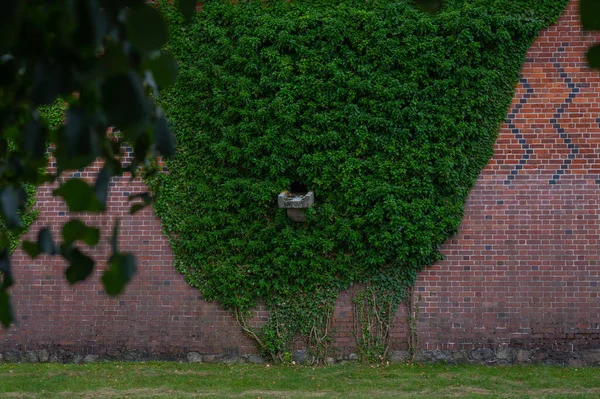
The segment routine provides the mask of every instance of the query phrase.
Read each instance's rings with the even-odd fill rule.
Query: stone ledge
[[[278,208],[297,209],[305,209],[311,207],[314,203],[314,194],[312,191],[302,194],[296,194],[285,191],[278,195]]]

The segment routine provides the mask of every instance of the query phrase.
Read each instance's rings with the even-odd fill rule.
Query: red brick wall
[[[507,344],[514,346],[543,344],[567,348],[598,342],[600,331],[600,254],[599,250],[600,162],[600,73],[586,68],[585,51],[600,37],[581,31],[576,0],[572,2],[557,24],[541,34],[528,53],[519,85],[496,144],[494,157],[482,172],[468,199],[464,219],[458,234],[443,246],[446,259],[420,274],[416,292],[421,295],[419,337],[424,349],[467,349],[477,346]]]
[[[84,354],[103,354],[107,352],[133,350],[166,355],[177,355],[191,350],[206,353],[219,353],[234,347],[242,353],[254,352],[253,342],[244,336],[229,314],[217,304],[203,301],[200,292],[188,286],[181,275],[173,268],[173,257],[166,237],[162,234],[160,222],[149,207],[130,217],[128,195],[148,190],[138,179],[132,182],[128,177],[113,180],[107,206],[110,213],[97,215],[74,215],[89,224],[102,229],[102,242],[97,248],[86,248],[85,252],[96,260],[96,271],[86,281],[71,287],[64,278],[66,263],[59,257],[41,256],[33,261],[19,249],[12,258],[16,284],[11,292],[18,324],[8,330],[0,330],[0,349],[15,347],[22,350],[37,349],[46,347],[61,348]],[[111,230],[116,218],[120,218],[119,251],[136,253],[138,261],[138,273],[120,297],[112,298],[104,294],[100,281],[101,272],[105,269],[109,250]],[[60,231],[55,224],[67,221],[65,204],[51,195],[52,187],[47,185],[38,189],[38,208],[41,214],[25,238],[33,239],[42,225],[54,224],[53,234],[59,238]],[[93,178],[100,170],[99,164],[80,174],[74,173],[76,177]]]
[[[511,108],[499,135],[494,155],[470,194],[460,232],[443,246],[446,259],[421,273],[414,295],[419,307],[418,337],[422,349],[465,349],[487,346],[540,346],[568,349],[596,344],[600,339],[600,304],[599,227],[600,151],[600,73],[590,71],[585,65],[584,52],[600,36],[583,33],[579,27],[576,1],[572,1],[559,23],[543,33],[530,50]],[[102,246],[89,250],[98,262],[96,272],[87,282],[71,287],[63,279],[65,264],[57,258],[41,257],[33,261],[18,250],[13,258],[17,284],[12,292],[18,323],[13,329],[0,331],[0,348],[33,349],[52,346],[88,354],[135,349],[165,355],[194,351],[216,354],[235,347],[243,354],[256,352],[252,341],[243,335],[231,316],[216,304],[203,301],[199,292],[189,287],[172,267],[173,259],[167,240],[161,232],[160,222],[149,209],[130,217],[128,211],[127,195],[145,190],[140,182],[121,178],[111,189],[109,215],[85,216],[86,221],[104,230]],[[98,282],[105,265],[110,229],[116,217],[121,219],[120,248],[138,255],[139,272],[120,298],[107,298]],[[66,221],[65,206],[51,196],[51,187],[44,186],[37,192],[40,215],[29,236],[33,236],[41,226]],[[351,350],[354,345],[349,292],[341,294],[335,314],[336,345]],[[406,348],[405,318],[400,313],[393,343],[395,348]],[[264,321],[267,315],[261,308],[257,322]],[[83,175],[93,176],[99,168],[92,168]]]

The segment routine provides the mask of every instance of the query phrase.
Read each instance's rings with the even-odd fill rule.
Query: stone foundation
[[[569,366],[573,367],[600,366],[600,349],[592,349],[572,351],[562,351],[543,348],[525,349],[509,348],[503,347],[498,349],[480,348],[469,350],[448,351],[443,350],[419,351],[414,358],[407,350],[391,351],[388,357],[388,362],[393,364],[412,363],[440,363],[454,365],[466,364],[498,366],[507,365],[519,365],[538,364],[550,366]],[[123,361],[132,362],[155,361],[170,361],[196,363],[213,363],[236,364],[242,363],[257,364],[262,364],[266,361],[258,355],[241,355],[234,350],[218,354],[203,354],[196,352],[181,353],[168,356],[154,353],[139,351],[116,351],[108,352],[102,355],[79,353],[57,348],[26,350],[11,349],[0,353],[0,363],[42,363],[85,364],[106,361]],[[360,361],[356,353],[336,358],[327,358],[326,364],[343,364]],[[299,350],[291,358],[297,364],[302,364],[307,358],[305,351]]]

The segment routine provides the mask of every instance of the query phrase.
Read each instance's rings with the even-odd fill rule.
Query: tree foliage
[[[141,167],[147,166],[159,153],[166,157],[174,152],[174,143],[162,111],[155,103],[160,91],[176,78],[177,68],[174,58],[167,52],[161,50],[168,38],[168,30],[160,13],[142,0],[111,1],[107,0],[15,0],[4,2],[0,7],[0,174],[1,223],[0,244],[0,322],[7,327],[13,319],[8,290],[13,283],[10,262],[10,253],[18,236],[31,222],[33,216],[30,210],[34,197],[34,187],[44,182],[55,182],[66,171],[84,168],[97,159],[104,160],[103,168],[93,184],[78,178],[62,179],[53,194],[63,198],[71,212],[101,212],[105,210],[110,177],[130,173],[134,178]],[[62,244],[58,244],[47,226],[41,230],[37,242],[24,242],[23,247],[33,257],[42,254],[63,256],[70,264],[65,273],[69,282],[74,283],[87,277],[93,271],[94,261],[74,244],[80,238],[90,246],[98,243],[98,230],[74,219],[63,227]],[[135,261],[132,256],[118,252],[115,235],[108,269],[102,278],[107,292],[113,294],[120,292],[135,270]],[[123,142],[133,145],[135,156],[130,166],[121,162]],[[46,171],[47,150],[50,143],[56,163],[56,174]],[[193,13],[196,1],[182,0],[178,4],[188,18]],[[115,127],[120,133],[110,136],[106,134],[108,127]]]
[[[315,327],[325,331],[323,312],[329,311],[338,293],[355,282],[369,283],[394,296],[395,306],[415,280],[417,271],[441,258],[440,245],[457,230],[462,218],[465,199],[480,171],[492,155],[496,135],[512,97],[526,51],[538,33],[557,18],[568,1],[447,1],[437,15],[424,14],[408,1],[273,1],[259,2],[209,1],[189,26],[183,26],[167,4],[163,6],[171,25],[172,37],[168,47],[178,61],[181,72],[175,84],[160,97],[178,141],[178,153],[167,162],[170,172],[154,182],[162,191],[155,208],[172,243],[178,270],[210,300],[217,300],[240,315],[262,300],[272,312],[271,321],[260,331],[252,333],[268,356],[288,351],[296,333],[308,338]],[[298,181],[315,193],[315,205],[306,211],[307,224],[291,221],[277,204],[277,195]]]
[[[600,30],[600,1],[594,0],[579,0],[580,19],[584,29],[597,31]],[[600,45],[596,44],[588,49],[586,54],[590,67],[597,69],[600,69]]]

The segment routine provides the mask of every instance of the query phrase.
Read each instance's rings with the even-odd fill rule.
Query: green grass
[[[312,368],[287,366],[200,364],[152,362],[148,363],[100,363],[85,365],[31,364],[0,364],[0,398],[254,398],[490,398],[600,398],[600,368],[567,368],[538,366],[484,367],[480,366],[406,365],[375,366],[351,364]]]

